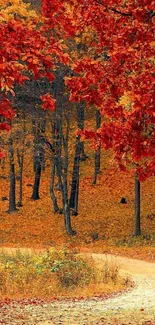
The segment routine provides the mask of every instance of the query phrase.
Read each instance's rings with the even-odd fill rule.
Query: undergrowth
[[[43,298],[51,298],[80,296],[89,297],[92,295],[110,293],[121,290],[128,286],[129,282],[119,277],[119,269],[117,265],[109,265],[107,261],[102,267],[96,267],[92,259],[90,258],[82,257],[82,255],[73,252],[66,249],[60,250],[51,249],[43,254],[24,254],[18,249],[14,255],[9,255],[4,252],[0,254],[0,299],[7,297],[12,298],[20,297]]]
[[[155,233],[149,234],[148,234],[141,232],[143,233],[139,236],[138,237],[134,236],[130,236],[130,237],[119,240],[116,240],[115,243],[116,246],[134,247],[138,247],[147,246],[148,244],[153,247],[155,247]]]

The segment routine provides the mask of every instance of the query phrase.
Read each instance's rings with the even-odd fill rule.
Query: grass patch
[[[4,252],[0,254],[0,299],[7,298],[42,298],[47,299],[65,297],[90,297],[96,295],[100,295],[109,294],[120,291],[128,287],[132,283],[126,279],[122,279],[119,275],[119,267],[115,264],[112,265],[107,262],[95,266],[94,261],[90,258],[83,257],[79,254],[66,249],[61,250],[51,249],[42,254],[27,254],[23,253],[18,249],[15,254],[10,255]]]
[[[130,236],[130,237],[115,241],[115,245],[119,247],[119,246],[132,247],[138,247],[150,245],[155,247],[155,233],[149,234],[141,232],[143,233],[139,236],[138,237],[134,236]]]

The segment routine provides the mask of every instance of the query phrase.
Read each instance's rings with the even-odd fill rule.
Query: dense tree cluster
[[[20,0],[0,1],[1,12],[0,17],[0,57],[1,89],[0,98],[1,130],[9,130],[13,117],[22,127],[26,135],[25,121],[31,116],[34,153],[33,154],[35,178],[32,199],[38,199],[41,173],[44,167],[45,151],[49,151],[52,163],[52,171],[50,192],[55,212],[60,211],[64,212],[66,230],[70,234],[75,234],[71,226],[71,209],[74,215],[78,213],[79,168],[80,160],[86,160],[82,139],[92,139],[95,149],[95,166],[94,183],[96,183],[97,175],[100,171],[100,148],[113,149],[115,159],[121,169],[132,168],[135,174],[136,225],[135,232],[137,236],[140,232],[140,182],[155,174],[155,118],[154,95],[154,72],[153,68],[154,58],[154,2],[147,0],[124,1],[112,0],[78,0],[43,0],[38,15],[29,5]],[[78,130],[76,138],[71,190],[69,198],[68,170],[70,123],[71,110],[75,111]],[[10,174],[10,212],[16,208],[15,195],[15,181],[13,137],[10,131],[9,140]],[[89,130],[84,128],[84,113],[85,107],[94,107],[97,130]],[[17,153],[20,170],[21,190],[22,192],[22,174],[25,149],[25,142],[24,138],[20,149]],[[57,178],[57,188],[62,192],[62,211],[59,207],[54,190],[55,178]],[[51,124],[51,131],[52,135],[50,139],[47,131],[47,116]],[[25,109],[26,98],[29,98],[29,103]],[[0,155],[4,157],[4,150]],[[22,195],[19,202],[22,204]],[[31,95],[33,88],[34,96]],[[11,109],[15,106],[16,110]]]

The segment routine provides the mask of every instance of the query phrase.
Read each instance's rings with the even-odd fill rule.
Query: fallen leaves
[[[142,184],[142,200],[141,204],[142,218],[142,236],[138,239],[132,237],[134,221],[134,181],[132,173],[130,171],[126,174],[120,172],[114,168],[108,168],[108,160],[112,158],[104,153],[101,164],[104,168],[96,186],[92,185],[93,165],[93,158],[91,150],[89,153],[89,164],[86,169],[84,163],[81,164],[81,170],[79,208],[79,215],[76,217],[72,217],[73,226],[77,230],[78,234],[75,238],[70,238],[66,235],[64,227],[63,215],[56,215],[52,212],[51,201],[49,194],[50,172],[50,167],[47,167],[41,180],[41,184],[40,193],[41,199],[36,202],[31,201],[32,188],[26,184],[33,184],[33,177],[30,177],[31,173],[30,164],[24,173],[23,186],[23,207],[13,214],[9,214],[5,212],[8,208],[8,201],[1,201],[0,214],[2,218],[0,225],[1,239],[1,246],[30,247],[37,248],[55,246],[62,247],[63,245],[84,247],[93,251],[98,252],[109,251],[146,260],[155,261],[155,247],[153,247],[153,234],[155,227],[155,218],[148,218],[148,215],[153,216],[155,212],[154,207],[154,194],[155,188],[154,179],[151,178]],[[0,199],[4,196],[8,197],[8,180],[1,177]],[[120,204],[121,197],[126,197],[128,204]],[[92,233],[98,233],[98,240],[92,240]],[[7,169],[2,173],[7,175]]]

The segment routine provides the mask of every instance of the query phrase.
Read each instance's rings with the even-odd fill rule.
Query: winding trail
[[[48,303],[42,306],[30,306],[28,305],[23,308],[27,316],[27,320],[21,321],[15,321],[3,323],[3,324],[18,325],[16,324],[25,325],[35,325],[33,324],[42,325],[111,325],[115,324],[122,325],[130,324],[135,325],[139,325],[148,324],[155,325],[155,263],[151,263],[139,260],[117,256],[101,254],[91,254],[91,255],[95,262],[101,264],[107,260],[110,262],[118,263],[120,267],[120,275],[129,275],[135,283],[135,287],[129,291],[120,295],[105,300],[100,298],[78,301],[56,301]]]

